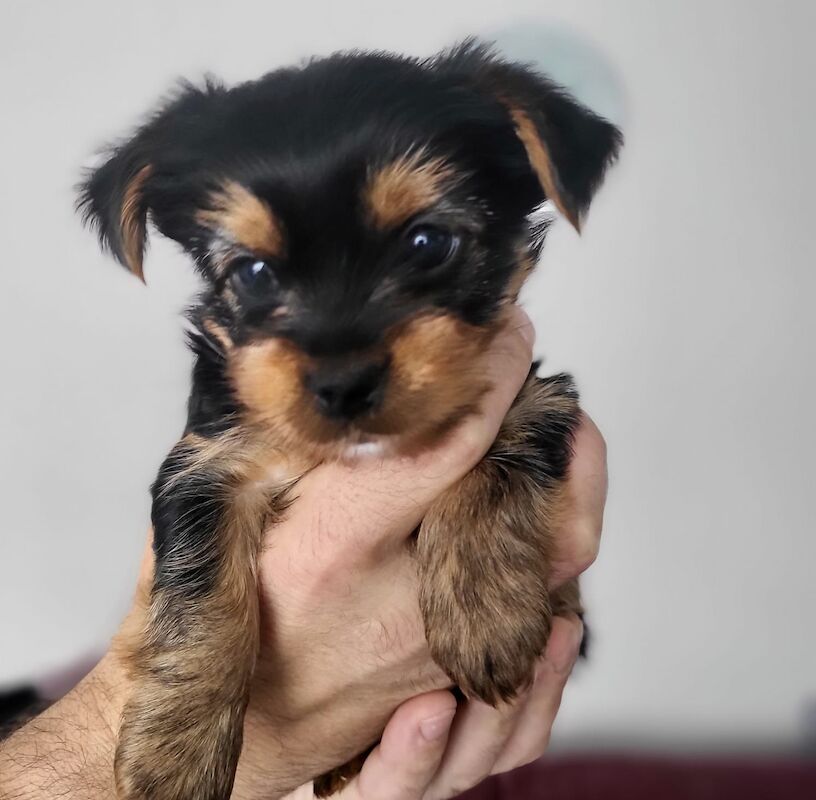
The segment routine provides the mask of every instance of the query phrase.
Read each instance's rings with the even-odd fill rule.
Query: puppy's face
[[[273,430],[284,443],[327,455],[358,448],[419,441],[434,435],[475,407],[486,387],[477,363],[538,254],[542,236],[529,216],[548,200],[576,226],[620,141],[617,130],[526,69],[502,62],[483,48],[469,44],[425,62],[380,55],[339,55],[228,90],[220,87],[186,88],[88,179],[81,198],[85,211],[117,258],[141,277],[147,220],[188,249],[207,285],[191,316],[202,337],[223,356],[231,390],[248,420]]]

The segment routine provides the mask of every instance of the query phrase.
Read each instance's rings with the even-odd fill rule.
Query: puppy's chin
[[[353,463],[384,458],[394,454],[399,451],[398,443],[393,440],[399,437],[379,437],[366,441],[364,440],[357,443],[350,443],[343,449],[340,459],[345,462]]]
[[[285,441],[288,450],[301,453],[313,462],[337,461],[350,463],[413,455],[432,445],[453,428],[463,419],[476,411],[477,403],[466,405],[456,405],[446,414],[430,419],[422,419],[422,423],[410,425],[406,419],[397,427],[386,424],[376,417],[356,423],[339,425],[319,417],[312,417],[313,426],[306,424],[302,416],[278,425],[276,433],[279,440]]]
[[[311,451],[314,457],[322,461],[338,461],[351,464],[364,461],[381,459],[402,454],[407,449],[406,445],[407,437],[403,435],[377,435],[350,428],[340,433],[333,439],[318,441],[310,441],[307,434],[303,446]]]
[[[322,438],[311,437],[309,431],[300,426],[297,431],[290,428],[287,432],[286,439],[301,453],[308,453],[311,460],[315,462],[337,461],[349,464],[400,456],[410,455],[425,446],[436,437],[436,429],[433,436],[429,431],[410,432],[406,431],[398,434],[388,434],[372,433],[352,426],[338,429],[334,437],[327,437],[325,429],[321,429]]]

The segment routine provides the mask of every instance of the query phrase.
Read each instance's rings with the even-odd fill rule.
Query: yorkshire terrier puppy
[[[133,687],[122,716],[114,764],[120,800],[227,800],[242,745],[243,719],[259,645],[257,558],[263,532],[283,514],[292,483],[319,462],[366,452],[406,452],[429,443],[476,409],[488,385],[476,366],[537,260],[545,231],[534,213],[548,201],[577,228],[621,142],[620,132],[528,67],[504,61],[484,46],[468,42],[425,61],[375,52],[342,54],[277,71],[235,87],[185,85],[128,140],[116,145],[83,184],[79,206],[114,256],[140,278],[148,223],[186,249],[206,285],[189,314],[194,365],[186,429],[162,465],[152,488],[155,574],[142,620],[123,645]],[[552,614],[581,610],[577,584],[547,591],[552,532],[563,502],[563,484],[579,414],[576,390],[566,374],[541,380],[532,371],[487,456],[462,482],[439,498],[422,523],[416,546],[421,605],[431,654],[462,692],[494,704],[512,697],[528,680],[549,636]],[[332,793],[359,768],[359,758],[315,782],[321,796]]]

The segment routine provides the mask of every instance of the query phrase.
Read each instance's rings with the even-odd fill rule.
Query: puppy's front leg
[[[130,695],[123,713],[115,759],[116,782],[120,800],[228,800],[242,743],[243,718],[258,648],[258,590],[256,582],[257,553],[264,525],[274,510],[275,497],[266,492],[246,492],[246,447],[228,434],[211,439],[190,432],[176,446],[165,460],[153,488],[155,574],[149,597],[118,643],[131,677]]]
[[[532,372],[504,421],[497,439],[483,461],[462,481],[437,500],[422,523],[417,546],[420,575],[420,599],[431,655],[465,693],[493,704],[512,698],[532,677],[535,662],[545,648],[554,612],[580,611],[579,592],[574,581],[552,595],[548,590],[554,533],[564,500],[564,482],[571,455],[572,438],[579,421],[578,399],[570,378],[566,374],[540,380]]]

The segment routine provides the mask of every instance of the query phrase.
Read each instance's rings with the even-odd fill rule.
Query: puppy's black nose
[[[369,362],[351,362],[322,364],[306,375],[304,380],[305,386],[314,394],[318,408],[328,418],[350,420],[374,409],[381,402],[388,365],[385,361]]]

